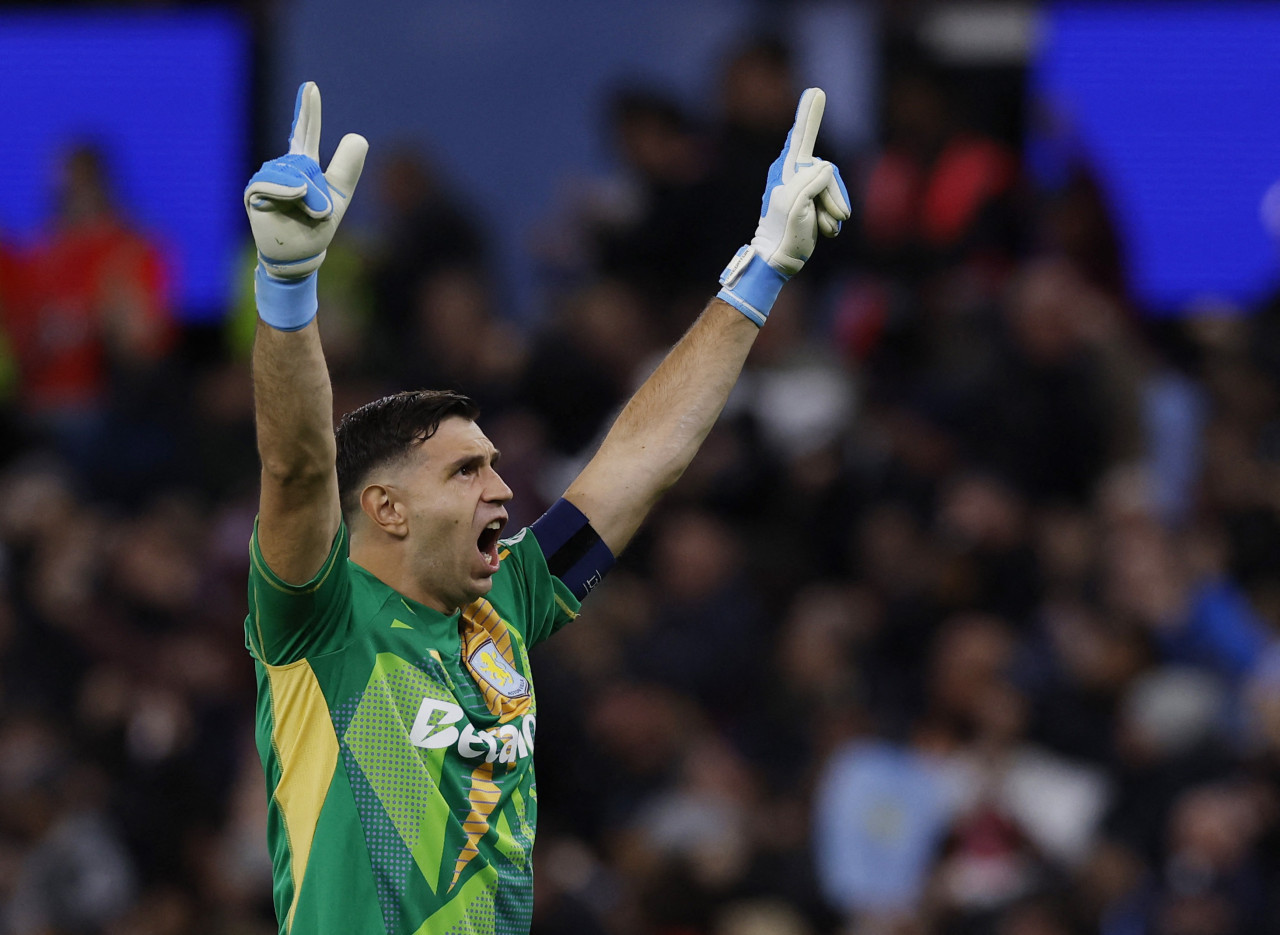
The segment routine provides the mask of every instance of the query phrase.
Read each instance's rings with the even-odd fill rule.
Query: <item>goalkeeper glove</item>
[[[259,255],[254,289],[260,318],[274,328],[292,331],[306,326],[316,314],[316,275],[361,175],[368,148],[367,140],[355,133],[343,136],[324,174],[318,165],[321,122],[321,98],[315,82],[306,82],[298,88],[288,153],[267,162],[250,178],[243,197]]]
[[[851,212],[848,193],[835,165],[813,156],[813,149],[825,107],[825,93],[819,88],[809,88],[801,95],[795,121],[782,151],[769,170],[759,223],[752,241],[738,251],[720,276],[721,289],[717,297],[733,306],[758,325],[763,325],[783,284],[799,271],[812,253],[819,230],[825,237],[834,237]]]

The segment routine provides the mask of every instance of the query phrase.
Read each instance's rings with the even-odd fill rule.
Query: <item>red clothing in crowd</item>
[[[1008,192],[1016,179],[1016,161],[1010,153],[997,143],[979,138],[960,136],[948,142],[932,165],[925,166],[907,152],[887,149],[874,164],[865,193],[864,220],[867,238],[877,245],[894,246],[910,241],[941,250],[960,243],[989,201]]]
[[[158,250],[139,235],[108,216],[57,230],[51,237],[9,264],[9,294],[0,305],[0,313],[18,362],[21,405],[30,412],[96,408],[105,402],[110,365],[142,364],[161,356],[172,345],[174,330],[167,301],[166,272]]]

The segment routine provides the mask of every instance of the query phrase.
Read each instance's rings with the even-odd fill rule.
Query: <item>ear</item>
[[[404,538],[408,533],[408,518],[402,501],[395,497],[392,488],[379,484],[371,484],[362,491],[360,498],[361,509],[379,529],[396,538]]]

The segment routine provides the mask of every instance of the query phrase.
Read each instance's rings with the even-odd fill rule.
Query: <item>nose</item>
[[[485,488],[485,500],[489,502],[504,503],[513,499],[514,494],[496,470],[490,468],[488,481]]]

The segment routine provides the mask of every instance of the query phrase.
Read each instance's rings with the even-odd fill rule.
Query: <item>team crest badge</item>
[[[475,676],[483,681],[496,692],[508,698],[517,698],[529,695],[529,682],[505,658],[497,649],[492,640],[486,640],[468,656],[468,665]]]

